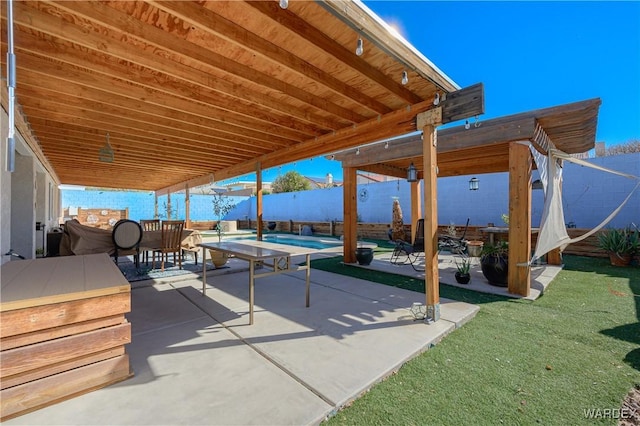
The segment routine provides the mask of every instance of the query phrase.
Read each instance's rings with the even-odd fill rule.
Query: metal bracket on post
[[[440,305],[441,304],[437,303],[433,305],[427,305],[427,311],[425,319],[425,323],[430,324],[431,324],[440,320]]]

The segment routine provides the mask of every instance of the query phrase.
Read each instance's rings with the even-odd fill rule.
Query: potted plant
[[[490,284],[502,287],[508,287],[508,243],[505,241],[500,241],[494,244],[485,244],[483,247],[480,259],[481,269],[483,274]]]
[[[358,238],[358,245],[356,249],[356,259],[359,265],[368,265],[372,262],[374,255],[373,248],[364,246],[360,238]]]
[[[625,266],[629,265],[634,254],[640,250],[640,238],[638,229],[633,230],[630,226],[625,228],[611,228],[601,232],[598,236],[598,247],[608,253],[611,264],[615,266]]]
[[[457,270],[455,274],[455,278],[458,284],[468,284],[471,278],[470,271],[470,267],[471,265],[469,257],[465,256],[460,256],[455,258],[455,261]]]
[[[212,202],[213,204],[213,213],[217,219],[217,223],[215,229],[218,236],[218,242],[221,242],[223,229],[222,228],[222,218],[226,215],[234,208],[234,205],[228,197],[219,193],[214,193]],[[208,250],[212,261],[216,268],[223,266],[227,261],[227,254],[214,250]]]

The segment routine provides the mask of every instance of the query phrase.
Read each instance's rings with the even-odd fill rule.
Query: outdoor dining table
[[[206,293],[206,263],[205,258],[206,250],[216,250],[249,262],[249,325],[254,323],[254,305],[255,279],[257,278],[304,270],[306,271],[306,289],[305,293],[306,307],[310,307],[310,255],[319,250],[317,249],[260,241],[223,241],[215,243],[201,243],[203,260],[202,291],[204,297]],[[292,256],[305,255],[305,262],[301,265],[292,264]],[[267,267],[268,271],[257,274],[255,269],[259,266]]]

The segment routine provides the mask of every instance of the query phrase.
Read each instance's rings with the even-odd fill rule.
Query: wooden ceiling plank
[[[290,11],[281,9],[276,2],[258,1],[251,1],[246,3],[259,11],[272,20],[320,49],[339,60],[347,66],[352,68],[373,82],[386,89],[407,103],[412,104],[420,103],[423,99],[416,95],[401,84],[398,78],[391,78],[375,68],[363,59],[355,55],[353,49],[347,49],[330,38],[318,29],[312,27]],[[357,34],[354,30],[354,40],[358,39]]]
[[[54,142],[62,143],[66,142],[73,143],[90,143],[94,145],[99,145],[99,148],[103,146],[105,137],[104,134],[92,134],[84,132],[72,132],[65,130],[48,128],[32,124],[32,129],[38,133],[39,141],[43,144]],[[239,157],[237,153],[228,154],[226,150],[214,149],[200,150],[193,150],[193,148],[175,146],[171,143],[171,153],[182,158],[195,158],[208,157],[209,166],[212,165],[211,161],[216,157],[215,165],[219,161],[227,161],[232,164]],[[129,149],[134,150],[152,155],[156,152],[163,153],[167,151],[167,147],[148,142],[143,143],[136,139],[124,138],[119,134],[109,132],[110,138],[110,142],[130,147]],[[246,158],[252,158],[248,154]]]
[[[256,83],[285,94],[309,105],[354,123],[367,119],[346,108],[325,101],[303,90],[267,75],[240,64],[224,56],[212,51],[206,51],[202,47],[179,38],[161,29],[134,19],[130,16],[114,8],[118,2],[108,6],[94,2],[79,2],[53,1],[57,7],[75,15],[79,15],[94,22],[113,30],[122,31],[123,23],[126,23],[125,34],[162,49],[169,49],[172,53],[195,60],[210,67],[217,68],[238,78],[251,83]]]
[[[103,75],[163,93],[180,98],[189,102],[203,105],[207,109],[195,112],[209,119],[213,116],[220,120],[226,117],[226,121],[233,122],[233,117],[238,115],[260,120],[266,123],[279,125],[282,131],[293,129],[307,136],[320,134],[338,126],[335,121],[326,123],[332,125],[328,129],[308,122],[306,115],[301,118],[295,117],[296,108],[290,108],[285,112],[277,111],[246,100],[239,100],[218,92],[214,92],[210,88],[166,74],[161,75],[147,67],[142,68],[123,64],[121,60],[117,61],[107,59],[103,53],[79,51],[80,46],[65,46],[62,41],[55,42],[51,40],[45,41],[36,37],[32,34],[17,32],[16,37],[19,51],[26,52],[38,58],[45,50],[49,58]],[[184,108],[173,108],[178,111],[184,111]],[[233,105],[234,109],[230,110],[228,105]],[[215,110],[223,112],[214,114]],[[208,75],[208,81],[213,81]],[[166,104],[167,109],[172,104]]]
[[[265,113],[272,111],[289,116],[303,122],[310,123],[328,130],[332,130],[340,127],[347,122],[340,124],[335,120],[331,120],[317,114],[307,111],[301,111],[291,105],[276,101],[267,94],[261,94],[246,89],[222,79],[214,78],[209,74],[194,68],[175,62],[169,62],[155,54],[139,50],[133,55],[132,49],[124,43],[114,41],[110,46],[110,54],[121,60],[140,64],[144,67],[198,87],[193,93],[212,93],[207,99],[213,102],[216,98],[220,100],[214,105],[243,105],[249,108],[264,108]],[[56,44],[36,38],[31,34],[26,34],[19,32],[15,36],[26,40],[19,39],[18,45],[23,48],[28,45],[36,52],[46,51],[60,60],[85,68],[108,74],[107,66],[98,64],[94,58],[93,68],[83,55],[78,56],[69,51],[69,46]],[[128,71],[130,67],[122,66],[120,72]],[[116,71],[111,72],[116,76]]]
[[[51,62],[46,65],[39,63],[38,59],[30,55],[22,55],[17,69],[23,72],[29,71],[40,74],[41,78],[52,77],[57,79],[58,86],[54,87],[55,90],[64,91],[63,82],[73,83],[100,90],[104,92],[133,99],[164,108],[174,109],[177,113],[182,112],[194,115],[214,122],[217,130],[245,136],[255,136],[263,133],[265,141],[277,137],[286,138],[292,141],[307,138],[308,134],[281,127],[272,123],[258,122],[246,116],[232,115],[213,107],[191,101],[166,92],[162,92],[110,78],[106,76],[89,73],[70,67],[60,67]]]
[[[234,161],[221,159],[216,154],[200,155],[193,153],[190,155],[173,151],[162,150],[146,151],[138,150],[117,142],[112,142],[110,137],[111,145],[116,157],[123,158],[133,165],[140,163],[146,163],[151,160],[156,163],[156,169],[162,169],[167,166],[198,167],[204,167],[211,168],[211,162],[218,164],[229,166],[235,163]],[[98,158],[98,153],[105,143],[95,142],[88,143],[84,141],[65,139],[60,139],[51,137],[39,138],[42,150],[53,158],[53,154],[69,154],[77,156],[79,152],[85,152],[93,150]]]
[[[215,126],[203,119],[196,119],[189,121],[190,117],[178,114],[168,114],[157,124],[157,120],[150,113],[161,115],[164,111],[160,108],[148,108],[132,109],[127,113],[127,117],[135,120],[162,128],[181,129],[199,139],[207,137],[214,132],[222,137],[216,138],[224,145],[228,145],[229,148],[239,148],[251,152],[255,151],[256,142],[265,150],[274,150],[287,146],[280,143],[271,143],[271,139],[264,139],[240,137],[234,134],[233,143],[228,140],[231,135],[227,135],[222,132],[217,132]],[[20,100],[31,98],[35,104],[42,99],[52,99],[52,102],[56,102],[90,111],[112,115],[117,118],[125,107],[120,107],[118,99],[110,100],[92,100],[100,95],[80,94],[80,97],[66,95],[61,97],[59,92],[53,91],[46,88],[34,87],[28,82],[21,85]]]
[[[149,3],[184,21],[236,44],[243,49],[248,49],[267,60],[276,62],[279,66],[285,66],[302,76],[309,78],[331,89],[337,94],[344,96],[378,114],[383,114],[391,112],[390,108],[339,80],[317,67],[272,43],[264,39],[204,7],[200,7],[193,3],[170,1],[150,1]]]
[[[249,151],[232,147],[225,146],[214,138],[203,138],[202,140],[192,139],[193,140],[177,138],[166,134],[159,135],[154,139],[150,133],[125,126],[117,126],[112,124],[91,122],[86,126],[77,119],[73,119],[74,123],[57,121],[50,116],[44,117],[29,114],[30,122],[34,129],[39,128],[59,129],[60,132],[71,131],[78,131],[89,135],[102,137],[109,132],[112,136],[132,140],[139,141],[142,147],[158,145],[175,147],[189,150],[193,150],[195,146],[199,146],[198,151],[201,150],[206,153],[212,150],[219,150],[231,156],[235,155],[242,156],[255,151]],[[215,148],[219,146],[224,146],[225,149]]]
[[[111,116],[92,111],[88,111],[47,100],[40,100],[22,108],[25,112],[36,117],[48,117],[58,121],[68,122],[77,125],[102,129],[104,133],[108,133],[113,130],[125,132],[129,129],[134,129],[148,133],[155,134],[159,142],[163,140],[167,135],[176,138],[181,138],[186,141],[191,140],[192,149],[196,150],[200,145],[209,146],[220,149],[226,149],[228,147],[214,143],[209,145],[203,142],[204,138],[196,136],[192,136],[188,138],[184,131],[173,128],[156,126],[152,123],[147,124],[138,121],[119,118],[117,122],[113,122],[114,118]],[[245,153],[244,155],[253,155],[261,150],[257,148],[252,152]]]

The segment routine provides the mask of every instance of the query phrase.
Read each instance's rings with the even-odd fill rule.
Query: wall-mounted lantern
[[[417,170],[414,165],[412,161],[408,169],[407,170],[407,181],[410,182],[417,182]]]
[[[475,177],[474,177],[469,180],[469,190],[470,190],[474,191],[479,189],[479,179],[478,179]]]

